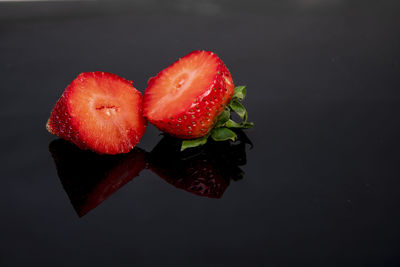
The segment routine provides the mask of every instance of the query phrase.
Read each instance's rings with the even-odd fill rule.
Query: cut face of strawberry
[[[150,122],[163,131],[175,136],[186,139],[190,139],[200,137],[206,135],[212,127],[216,118],[221,112],[232,97],[234,90],[234,86],[231,75],[226,67],[216,54],[206,51],[194,51],[177,61],[167,68],[160,72],[157,76],[150,79],[144,97],[144,114]]]
[[[101,154],[110,154],[127,153],[137,144],[144,133],[146,122],[142,115],[142,95],[132,86],[132,82],[110,73],[100,72],[89,72],[80,74],[66,89],[54,108],[48,121],[47,128],[50,132],[74,143],[79,147],[83,149],[89,149]]]

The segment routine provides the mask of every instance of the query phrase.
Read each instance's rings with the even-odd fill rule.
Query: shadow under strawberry
[[[82,150],[73,144],[62,139],[58,139],[50,142],[49,149],[56,165],[57,173],[66,192],[73,206],[79,217],[83,216],[96,207],[111,195],[139,174],[146,166],[146,152],[137,147],[127,154],[111,155],[100,155],[87,150]]]
[[[210,141],[203,146],[181,151],[182,140],[166,135],[160,141],[150,153],[148,157],[149,168],[166,181],[176,187],[200,196],[214,198],[220,198],[228,186],[231,180],[235,181],[243,178],[244,172],[238,167],[246,164],[246,143],[251,143],[245,134],[239,130],[238,135],[239,139],[235,142],[228,141],[220,142]]]

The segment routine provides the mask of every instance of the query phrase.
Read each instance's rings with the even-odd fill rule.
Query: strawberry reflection
[[[146,154],[143,150],[136,148],[127,154],[111,156],[112,155],[99,155],[90,151],[81,150],[76,146],[62,139],[58,139],[50,143],[49,148],[56,165],[58,175],[65,190],[73,206],[79,217],[83,216],[96,207],[111,195],[139,174],[145,167],[146,163],[145,158]]]
[[[176,187],[200,196],[214,198],[220,198],[228,186],[231,180],[235,181],[243,178],[243,171],[238,167],[246,164],[246,143],[251,143],[242,131],[239,135],[239,142],[232,143],[230,142],[216,142],[210,141],[204,146],[183,151],[180,152],[181,140],[166,135],[156,146],[151,152],[149,156],[149,168],[166,181]]]
[[[168,136],[164,136],[150,153],[148,153],[137,147],[127,154],[117,155],[101,155],[80,149],[71,143],[60,139],[51,142],[49,148],[56,165],[57,173],[73,207],[80,218],[99,205],[106,199],[134,178],[139,175],[141,171],[147,167],[153,172],[169,183],[180,189],[204,197],[217,198],[221,197],[231,181],[241,180],[244,174],[239,166],[246,165],[246,144],[252,144],[243,132],[238,132],[239,139],[236,143],[226,142],[210,142],[201,147],[180,151],[181,140]]]

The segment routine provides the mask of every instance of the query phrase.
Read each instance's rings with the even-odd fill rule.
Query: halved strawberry
[[[171,135],[185,139],[191,139],[205,136],[212,128],[218,116],[229,102],[233,95],[234,91],[234,86],[231,75],[227,68],[218,56],[212,52],[206,51],[195,51],[183,57],[165,69],[149,80],[144,97],[144,116],[159,129]]]
[[[75,144],[82,149],[89,149],[100,154],[110,154],[127,153],[138,143],[145,131],[146,122],[142,115],[142,94],[132,86],[132,82],[124,79],[114,74],[103,72],[88,72],[81,74],[67,87],[55,106],[51,114],[46,126],[49,132],[69,141]]]

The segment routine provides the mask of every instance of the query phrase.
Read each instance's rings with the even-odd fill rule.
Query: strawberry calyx
[[[209,133],[202,137],[194,139],[182,141],[181,151],[186,150],[184,149],[200,146],[206,144],[208,139],[211,137],[214,141],[224,141],[229,140],[236,141],[238,135],[235,133],[235,129],[248,129],[253,127],[255,123],[247,121],[248,117],[247,112],[245,108],[241,102],[245,99],[246,93],[246,86],[238,86],[234,88],[234,93],[232,98],[225,108],[218,117],[213,127]],[[241,120],[241,122],[237,122],[232,119],[232,114],[236,113]]]

